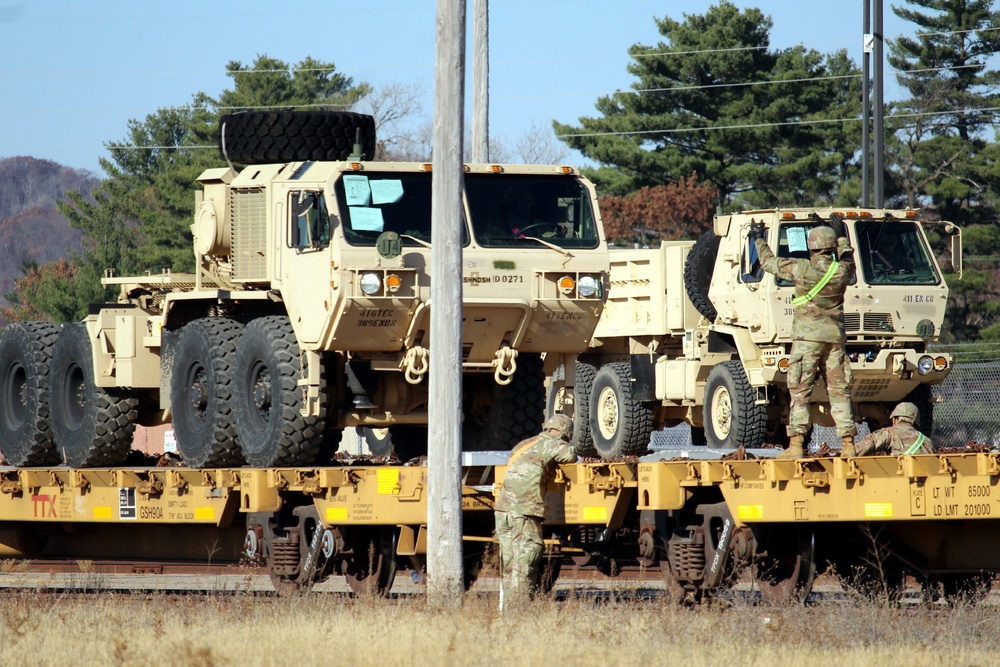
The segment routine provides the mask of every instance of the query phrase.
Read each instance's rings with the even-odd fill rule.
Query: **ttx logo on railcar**
[[[39,494],[31,496],[33,507],[33,513],[35,517],[46,518],[57,517],[57,513],[55,505],[56,495]]]

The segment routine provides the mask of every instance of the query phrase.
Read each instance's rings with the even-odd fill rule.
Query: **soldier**
[[[825,377],[833,418],[845,449],[853,450],[856,429],[848,387],[851,379],[851,369],[846,357],[843,304],[845,290],[854,274],[853,250],[848,239],[843,221],[837,214],[831,214],[829,225],[822,224],[812,229],[808,237],[809,259],[777,258],[765,241],[763,223],[751,223],[750,238],[754,240],[762,268],[766,271],[794,283],[796,296],[792,300],[794,311],[792,330],[793,340],[788,371],[788,381],[791,403],[788,428],[789,448],[777,458],[802,458],[804,438],[810,427],[810,400],[817,377],[822,373]]]
[[[860,440],[857,444],[857,451],[844,447],[840,456],[862,456],[879,453],[895,455],[930,454],[935,450],[931,439],[915,428],[919,415],[918,408],[911,402],[902,402],[896,406],[891,415],[892,425],[878,430]]]
[[[544,515],[544,492],[554,473],[556,463],[570,463],[576,460],[575,449],[568,443],[572,429],[572,420],[566,415],[556,414],[545,422],[542,433],[519,443],[511,453],[504,482],[495,505],[496,536],[499,543],[502,581],[501,585],[500,608],[504,608],[506,596],[509,600],[522,600],[533,593],[538,581],[538,567],[544,551],[544,546],[541,527]]]

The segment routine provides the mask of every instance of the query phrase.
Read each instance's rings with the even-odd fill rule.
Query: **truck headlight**
[[[382,285],[380,277],[374,273],[366,273],[361,276],[360,281],[360,287],[363,293],[370,296],[378,293],[381,289],[381,285]]]
[[[934,361],[932,357],[926,355],[920,357],[917,363],[918,372],[923,375],[926,375],[934,370]]]
[[[593,276],[586,275],[579,277],[577,284],[577,290],[580,296],[588,299],[598,293],[599,285],[597,279]]]

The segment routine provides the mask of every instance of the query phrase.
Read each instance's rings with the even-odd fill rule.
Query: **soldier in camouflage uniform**
[[[852,450],[856,431],[849,391],[851,371],[846,355],[843,305],[845,289],[854,275],[853,249],[847,237],[843,220],[834,213],[830,218],[830,226],[820,225],[811,230],[807,242],[811,255],[809,259],[777,258],[765,241],[763,223],[752,223],[750,235],[756,245],[762,269],[794,283],[795,289],[791,355],[788,371],[788,381],[791,403],[788,428],[789,446],[778,458],[802,458],[804,438],[810,427],[810,401],[814,385],[820,373],[825,376],[832,416],[845,449]]]
[[[501,608],[513,601],[525,599],[533,593],[538,581],[538,567],[543,555],[544,547],[541,527],[544,515],[544,496],[546,488],[553,476],[557,463],[570,463],[576,460],[575,449],[568,443],[572,429],[572,421],[568,416],[559,414],[547,419],[540,435],[522,441],[512,451],[505,478],[495,505],[496,536],[499,543],[502,578],[500,604]]]
[[[884,453],[894,455],[930,454],[934,452],[932,440],[914,427],[919,415],[918,408],[913,403],[904,402],[897,405],[891,414],[892,425],[878,430],[865,437],[858,442],[856,452],[842,451],[842,456],[862,456],[879,453]]]

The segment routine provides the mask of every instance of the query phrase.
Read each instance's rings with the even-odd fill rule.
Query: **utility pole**
[[[462,316],[461,250],[463,157],[466,0],[437,0],[432,173],[431,296],[430,333],[428,475],[427,519],[428,541],[427,565],[428,571],[427,592],[429,605],[440,607],[455,607],[460,603],[463,592],[461,489],[461,413],[462,361],[461,350]]]
[[[873,37],[871,33],[871,0],[863,0],[863,50],[862,71],[863,85],[862,136],[862,196],[861,207],[866,208],[870,206],[871,165],[870,160],[871,155],[870,126],[871,110],[870,87],[870,63],[873,44]]]
[[[885,202],[884,185],[884,108],[883,90],[884,64],[883,0],[874,0],[873,34],[874,42],[873,50],[874,70],[874,98],[873,102],[874,122],[874,208],[882,208]]]
[[[473,90],[472,161],[482,163],[489,162],[489,8],[489,0],[474,0],[473,47]]]

